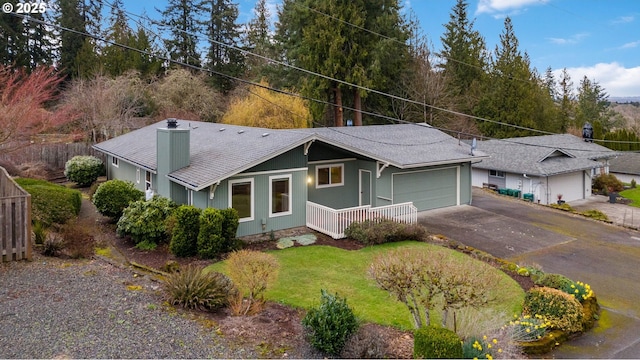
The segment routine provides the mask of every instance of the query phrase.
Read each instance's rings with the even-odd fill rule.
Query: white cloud
[[[598,83],[610,97],[625,97],[640,96],[640,66],[630,68],[626,68],[622,65],[616,62],[610,63],[600,63],[587,67],[566,68],[575,87],[578,88],[580,83],[585,76],[589,79]],[[562,69],[554,71],[555,78],[560,79]]]
[[[633,16],[621,16],[613,21],[612,20],[612,24],[620,24],[633,22],[635,19],[635,17]]]
[[[562,45],[572,44],[576,44],[580,42],[581,40],[590,35],[587,33],[580,33],[572,35],[568,38],[548,38],[549,41],[555,44]]]
[[[491,14],[498,13],[502,13],[510,11],[517,11],[524,7],[531,5],[537,5],[546,3],[549,0],[480,0],[475,14],[487,13]]]
[[[622,49],[626,49],[635,48],[639,46],[640,46],[640,41],[636,41],[634,42],[630,42],[625,44],[620,47]]]

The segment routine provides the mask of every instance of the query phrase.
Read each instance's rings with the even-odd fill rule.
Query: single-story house
[[[346,225],[366,211],[381,211],[378,216],[401,217],[417,211],[471,203],[471,163],[486,157],[481,153],[471,154],[470,146],[426,124],[379,125],[375,126],[279,130],[170,119],[166,122],[156,123],[95,145],[95,149],[107,155],[107,179],[131,180],[141,190],[151,190],[180,204],[189,204],[201,208],[235,208],[240,214],[239,237],[306,225],[339,238]]]
[[[640,152],[619,152],[618,156],[609,160],[609,172],[617,177],[621,181],[625,183],[631,183],[632,179],[636,181],[636,183],[640,183]]]
[[[591,195],[592,179],[599,174],[608,173],[609,169],[608,161],[615,157],[618,153],[600,145],[585,141],[581,138],[568,134],[549,135],[502,139],[478,142],[478,149],[490,157],[473,165],[473,186],[520,190],[520,196],[533,193],[533,201],[545,204],[556,203],[560,194],[565,202],[586,198]]]

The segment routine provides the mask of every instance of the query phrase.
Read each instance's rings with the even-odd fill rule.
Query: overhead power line
[[[312,98],[268,86],[248,80],[239,78],[213,70],[189,64],[143,50],[126,45],[107,39],[102,36],[72,29],[20,14],[15,13],[11,13],[11,15],[33,22],[70,32],[89,37],[99,41],[143,54],[148,55],[167,62],[200,71],[207,72],[244,83],[250,85],[287,95],[301,98],[305,100],[316,102],[331,106],[338,106],[330,102]],[[549,135],[555,135],[556,133],[530,128],[475,116],[435,106],[368,88],[330,77],[275,60],[270,58],[247,51],[234,46],[211,40],[212,41],[221,45],[240,50],[246,53],[262,58],[271,62],[275,62],[285,66],[347,85],[384,96],[422,106],[426,106],[433,109],[464,117],[528,131]],[[342,108],[353,111],[359,111],[363,114],[384,119],[388,121],[401,123],[416,124],[412,122],[376,113],[360,110],[345,106],[341,106]],[[636,143],[638,142],[607,140],[603,140],[595,139],[600,142],[623,143]],[[442,128],[438,128],[441,130],[461,134],[463,132]],[[153,20],[136,15],[134,16],[158,24]],[[480,138],[487,138],[485,135],[471,135]]]

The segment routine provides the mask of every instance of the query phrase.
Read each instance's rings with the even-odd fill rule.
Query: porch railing
[[[414,224],[417,222],[417,208],[410,202],[379,207],[371,207],[370,205],[340,209],[335,209],[308,201],[307,200],[306,211],[306,225],[310,228],[328,235],[335,239],[345,238],[344,230],[353,222],[361,222],[367,220],[371,220],[385,218],[401,223]]]

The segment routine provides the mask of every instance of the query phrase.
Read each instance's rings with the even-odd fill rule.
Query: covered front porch
[[[341,209],[335,209],[309,201],[306,202],[306,226],[312,229],[330,236],[335,239],[345,238],[344,230],[353,222],[362,222],[368,220],[385,219],[392,220],[399,223],[413,224],[417,223],[417,209],[412,202],[408,202],[377,207],[373,207],[366,205]]]

